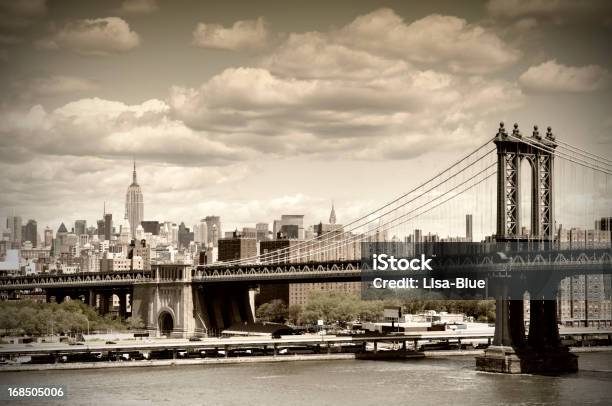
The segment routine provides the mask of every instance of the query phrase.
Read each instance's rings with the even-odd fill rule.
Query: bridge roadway
[[[199,341],[176,340],[170,339],[153,342],[132,342],[113,344],[89,344],[79,345],[57,344],[23,344],[1,345],[0,350],[0,355],[5,356],[30,355],[63,355],[80,353],[150,351],[208,350],[221,349],[227,350],[232,349],[262,347],[277,348],[307,346],[328,346],[346,344],[363,345],[367,343],[374,343],[395,342],[399,343],[410,342],[416,343],[421,342],[467,340],[488,340],[493,338],[493,332],[464,333],[460,332],[425,332],[421,333],[409,333],[398,335],[315,336],[286,336],[276,339],[271,338],[251,337],[210,338]],[[601,330],[589,329],[560,329],[560,337],[606,337],[609,341],[612,337],[612,329]]]
[[[337,261],[269,264],[231,265],[220,263],[215,265],[194,267],[180,264],[154,265],[152,271],[137,270],[103,273],[47,274],[11,276],[0,276],[0,291],[57,288],[63,289],[130,286],[141,283],[162,283],[187,282],[203,284],[226,283],[254,283],[336,281],[358,281],[367,276],[370,271],[364,268],[361,260],[335,260]],[[561,251],[508,253],[501,258],[498,252],[484,254],[451,256],[438,259],[442,268],[460,273],[465,272],[484,272],[492,276],[508,272],[524,272],[529,273],[550,270],[559,278],[576,274],[599,274],[612,272],[612,257],[610,248],[599,249],[559,250]],[[183,276],[167,278],[157,268],[174,268],[182,271],[169,274]],[[405,272],[398,272],[398,276],[405,276]]]

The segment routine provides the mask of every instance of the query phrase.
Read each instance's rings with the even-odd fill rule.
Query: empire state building
[[[143,219],[143,213],[144,209],[143,196],[140,186],[137,182],[136,167],[134,161],[133,178],[132,184],[128,187],[126,195],[126,209],[125,218],[128,220],[130,228],[130,238],[135,238],[137,228],[141,223]]]

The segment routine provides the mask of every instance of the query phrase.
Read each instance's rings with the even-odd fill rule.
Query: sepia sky
[[[116,218],[123,218],[125,193],[131,179],[131,159],[137,160],[139,182],[144,192],[145,219],[184,221],[188,226],[207,215],[221,215],[224,229],[271,221],[284,213],[304,213],[307,225],[327,220],[332,199],[340,222],[345,222],[409,189],[475,148],[496,132],[499,121],[518,122],[526,134],[534,124],[551,125],[558,138],[608,157],[612,155],[612,57],[609,40],[612,36],[612,3],[608,1],[537,0],[445,1],[232,1],[220,2],[153,0],[99,1],[85,0],[0,0],[0,219],[12,213],[37,220],[41,231],[47,224],[55,229],[63,220],[70,229],[75,219],[86,219],[91,226],[102,215],[103,201]]]

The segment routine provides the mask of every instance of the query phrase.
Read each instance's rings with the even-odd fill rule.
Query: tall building
[[[415,229],[414,232],[414,238],[413,242],[416,243],[422,243],[423,241],[423,239],[422,230],[419,229]]]
[[[139,257],[143,260],[143,269],[147,271],[151,270],[151,247],[147,244],[145,240],[135,241],[132,247],[131,256],[130,258]]]
[[[281,215],[281,232],[284,232],[289,238],[293,238],[303,240],[305,236],[303,224],[304,215]]]
[[[236,235],[232,238],[224,238],[218,240],[218,261],[229,261],[250,258],[257,255],[257,241],[253,238],[242,238]]]
[[[137,182],[136,167],[134,161],[133,174],[133,179],[132,184],[128,187],[126,195],[126,207],[125,218],[129,221],[131,238],[136,237],[136,229],[141,223],[144,217],[143,214],[144,210],[143,195],[140,187]]]
[[[334,205],[332,201],[332,206],[329,219],[329,224],[336,224],[336,215]]]
[[[196,225],[197,229],[194,225],[194,240],[199,243],[204,245],[208,245],[208,227],[206,222],[205,219],[201,219],[199,223]]]
[[[102,220],[97,220],[97,231],[98,239],[101,240],[105,240],[105,223],[104,219],[100,219]]]
[[[473,219],[472,214],[466,214],[466,241],[468,242],[472,242],[473,240]]]
[[[104,240],[106,240],[110,241],[113,233],[113,227],[112,214],[110,213],[105,213],[104,216]]]
[[[37,227],[37,223],[34,219],[29,219],[24,228],[23,242],[24,241],[29,241],[32,245],[33,247],[37,247],[39,238],[38,237]]]
[[[53,242],[53,256],[58,257],[60,256],[62,252],[66,252],[68,247],[68,242],[67,244],[68,237],[68,233],[67,229],[62,222],[56,233],[56,237]]]
[[[272,238],[274,239],[278,239],[279,237],[279,233],[281,232],[282,222],[281,220],[274,220],[273,223],[273,234]]]
[[[6,222],[6,226],[10,234],[10,242],[13,248],[20,248],[22,241],[22,218],[19,216],[8,216]]]
[[[288,306],[297,305],[303,306],[307,305],[309,298],[312,292],[318,292],[337,293],[358,296],[361,294],[362,285],[360,281],[347,282],[326,282],[304,283],[295,283],[289,284],[289,290],[288,295],[289,297]]]
[[[75,222],[74,231],[77,236],[83,235],[86,234],[87,225],[86,220],[76,220]]]
[[[218,241],[222,231],[220,217],[213,215],[205,217],[204,221],[206,222],[207,228],[207,237],[209,245],[212,244],[213,248],[218,246]]]
[[[49,227],[47,226],[44,231],[44,244],[45,248],[50,247],[51,247],[53,240],[53,230]]]
[[[266,259],[270,262],[288,262],[290,257],[294,254],[290,248],[300,243],[298,241],[286,239],[275,239],[271,240],[260,241],[260,255],[266,255]],[[271,254],[275,252],[278,254]]]
[[[268,223],[257,223],[255,228],[256,230],[256,237],[257,241],[263,241],[268,239],[268,227],[269,227]]]
[[[606,327],[612,325],[612,276],[603,274],[592,274],[588,275],[577,275],[565,278],[560,283],[557,297],[558,303],[558,318],[560,323],[567,326],[594,327]],[[581,247],[602,244],[610,246],[611,239],[609,230],[586,230],[578,228],[565,229],[560,225],[557,231],[557,241],[565,246],[574,247]]]
[[[241,234],[242,237],[246,238],[250,238],[257,239],[257,229],[253,227],[243,227]]]
[[[189,246],[190,242],[194,240],[194,233],[190,231],[190,229],[189,228],[185,226],[184,222],[181,222],[178,229],[178,247],[181,248],[185,248]]]
[[[609,235],[612,240],[612,217],[602,217],[601,220],[596,221],[596,230],[605,231],[609,234]]]
[[[141,221],[141,224],[145,233],[149,233],[156,236],[160,234],[160,225],[159,221]]]

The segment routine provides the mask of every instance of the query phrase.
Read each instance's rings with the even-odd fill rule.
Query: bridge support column
[[[494,338],[491,346],[486,349],[484,355],[476,358],[476,369],[488,372],[515,373],[525,372],[522,368],[520,354],[525,345],[524,329],[523,300],[508,300],[508,288],[503,282],[498,286],[492,287],[498,290],[496,297],[496,314]]]
[[[190,281],[173,281],[162,284],[155,282],[142,283],[134,286],[131,304],[133,317],[140,317],[144,322],[149,333],[153,335],[161,335],[178,338],[188,338],[196,333],[196,324],[197,310],[194,306],[194,288]]]
[[[107,292],[103,292],[99,294],[99,306],[98,311],[100,315],[104,315],[108,314],[110,309],[112,298],[112,294],[111,294]]]
[[[127,312],[127,297],[125,292],[121,290],[118,294],[119,300],[119,318],[123,320],[126,318]]]
[[[496,304],[497,308],[497,317],[502,316],[501,321],[496,319],[495,336],[492,345],[486,350],[484,355],[476,358],[476,368],[481,371],[507,373],[560,373],[577,371],[577,357],[569,352],[568,348],[560,345],[556,313],[556,300],[530,300],[530,326],[528,338],[525,342],[523,314],[523,301],[498,300]]]
[[[86,304],[92,307],[95,307],[96,305],[96,295],[94,290],[93,289],[89,289],[91,290],[88,290],[86,298]]]

